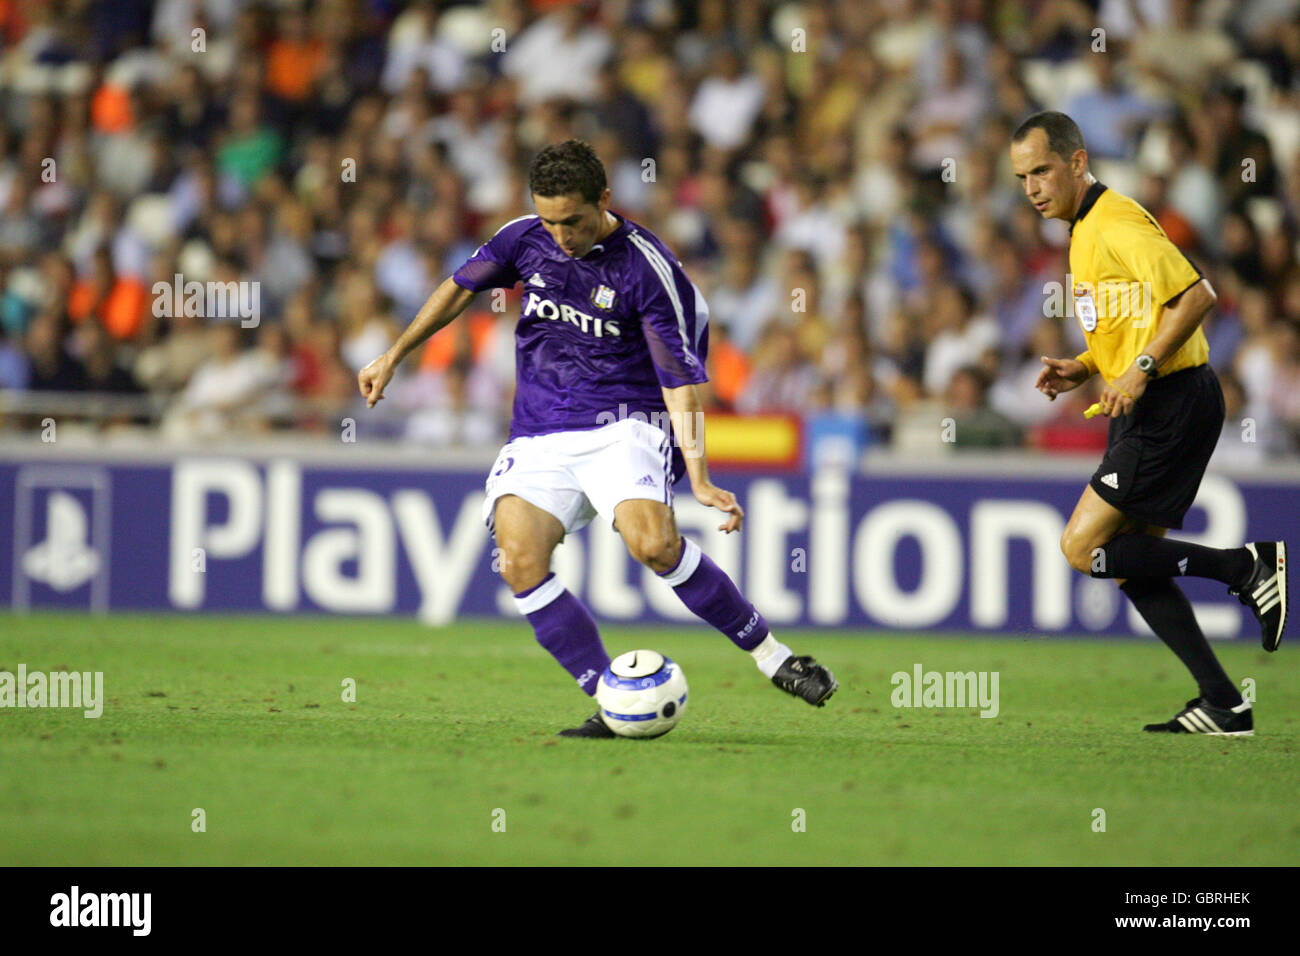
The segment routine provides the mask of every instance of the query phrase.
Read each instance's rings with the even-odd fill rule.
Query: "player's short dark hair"
[[[1042,129],[1047,136],[1050,150],[1068,162],[1070,158],[1077,150],[1086,149],[1081,131],[1076,123],[1066,114],[1056,111],[1041,111],[1028,117],[1017,129],[1011,138],[1013,143],[1022,142],[1033,129]]]
[[[568,140],[561,143],[549,145],[538,153],[531,164],[529,174],[529,188],[531,194],[548,198],[577,193],[587,202],[596,203],[606,188],[607,182],[605,170],[598,156],[588,143],[577,140]]]

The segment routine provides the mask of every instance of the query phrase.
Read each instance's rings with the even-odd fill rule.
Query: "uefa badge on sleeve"
[[[595,306],[603,310],[608,310],[612,308],[615,300],[615,291],[611,288],[602,284],[593,291],[591,298]]]

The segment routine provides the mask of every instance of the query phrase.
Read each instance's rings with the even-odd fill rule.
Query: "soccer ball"
[[[611,661],[599,679],[595,696],[606,724],[619,736],[648,738],[664,735],[675,726],[686,708],[688,688],[681,668],[669,658],[651,650],[638,650],[623,654]]]

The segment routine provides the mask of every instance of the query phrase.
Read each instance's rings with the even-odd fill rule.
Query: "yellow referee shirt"
[[[1146,349],[1157,331],[1166,303],[1201,280],[1202,274],[1171,241],[1149,213],[1139,203],[1097,182],[1090,186],[1072,224],[1069,256],[1074,312],[1084,332],[1088,350],[1077,357],[1094,373],[1098,372],[1109,382],[1121,376]],[[1159,366],[1161,375],[1207,363],[1210,349],[1203,331],[1199,326],[1182,347]]]

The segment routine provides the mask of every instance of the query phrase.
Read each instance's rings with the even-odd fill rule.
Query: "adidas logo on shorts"
[[[1099,479],[1101,483],[1113,489],[1118,489],[1118,474],[1113,472],[1103,476]]]
[[[647,474],[637,481],[637,486],[647,486],[654,487],[656,483],[653,475]]]

